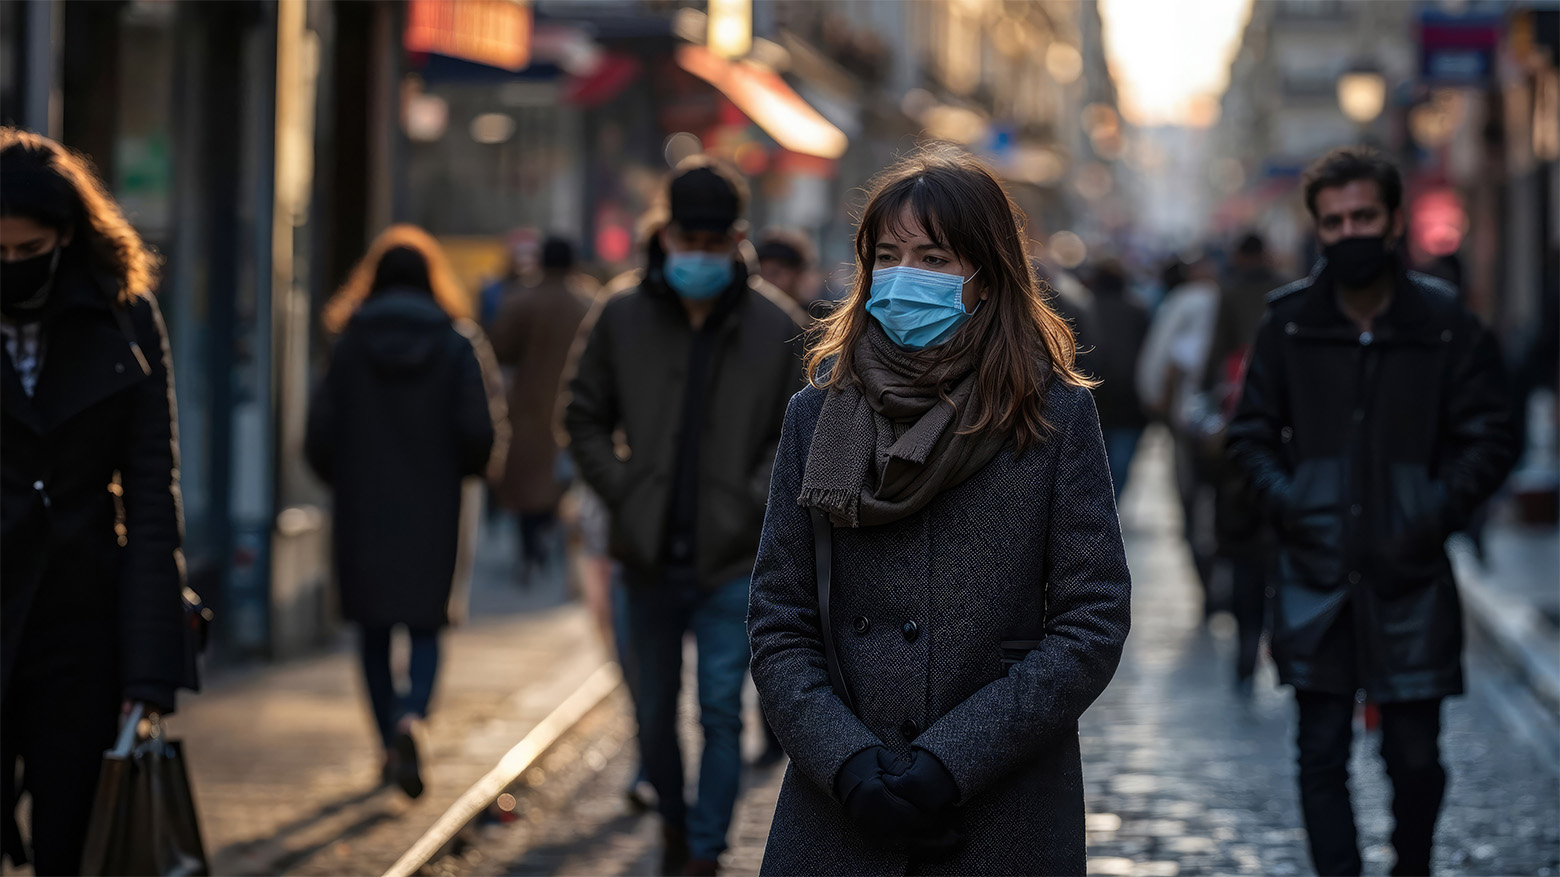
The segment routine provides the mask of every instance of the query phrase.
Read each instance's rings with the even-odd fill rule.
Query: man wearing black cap
[[[625,673],[635,700],[641,753],[647,775],[658,794],[666,842],[665,873],[713,874],[725,843],[740,778],[740,693],[750,657],[745,629],[749,582],[786,403],[802,385],[799,311],[750,272],[739,252],[747,191],[741,178],[699,155],[679,165],[667,182],[664,220],[652,220],[642,281],[599,304],[571,382],[565,422],[579,471],[611,510],[611,554],[623,569],[626,639]],[[684,775],[676,728],[683,637],[690,630],[698,642],[697,685],[704,742],[696,803],[683,800]]]

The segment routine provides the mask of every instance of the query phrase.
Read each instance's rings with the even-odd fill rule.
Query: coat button
[[[1357,571],[1351,571],[1348,575],[1348,581],[1352,584],[1358,584],[1361,580],[1361,574]]]
[[[1292,322],[1287,322],[1284,328],[1285,333],[1292,336],[1297,334],[1298,328],[1296,323]]]
[[[1372,344],[1374,340],[1374,336],[1372,332],[1366,331],[1359,336],[1359,342],[1361,346],[1368,346]]]
[[[855,632],[859,635],[864,635],[870,630],[870,620],[864,616],[859,616],[854,619],[853,626]]]
[[[115,363],[114,369],[117,374],[123,374],[126,368],[123,363]]]
[[[912,741],[918,736],[920,729],[917,723],[909,719],[905,719],[899,727],[900,734],[908,741]]]
[[[1353,504],[1350,508],[1350,512],[1351,516],[1358,517],[1362,515],[1363,510],[1361,504]]]
[[[913,620],[909,620],[904,623],[902,627],[902,633],[906,641],[913,641],[918,637],[919,631],[917,623]]]
[[[1293,428],[1286,426],[1281,429],[1280,434],[1281,441],[1287,443],[1291,441],[1293,436]]]
[[[32,487],[34,490],[41,491],[44,489],[44,481],[38,480],[33,483]]]

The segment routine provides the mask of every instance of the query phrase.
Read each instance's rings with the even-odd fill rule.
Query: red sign
[[[434,53],[519,72],[529,65],[532,24],[532,14],[529,5],[521,0],[411,0],[403,44],[407,51]]]

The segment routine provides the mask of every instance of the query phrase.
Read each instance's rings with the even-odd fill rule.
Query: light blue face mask
[[[693,251],[680,253],[668,253],[665,261],[664,275],[667,282],[681,297],[692,300],[706,300],[714,298],[730,286],[734,277],[734,263],[731,255]]]
[[[917,350],[943,343],[975,312],[965,312],[963,302],[963,287],[979,270],[968,278],[905,266],[874,270],[867,312],[879,322],[892,340],[901,347]]]

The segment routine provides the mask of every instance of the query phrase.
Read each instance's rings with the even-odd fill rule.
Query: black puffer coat
[[[0,590],[3,594],[0,693],[21,661],[50,662],[57,656],[92,654],[90,662],[118,680],[125,697],[173,707],[175,688],[189,683],[181,594],[183,582],[182,535],[171,363],[164,326],[156,302],[147,296],[116,304],[117,286],[113,279],[62,269],[59,309],[45,325],[43,365],[33,398],[26,395],[10,357],[0,352],[3,389],[3,452],[0,456]],[[122,546],[115,532],[117,508],[110,485],[118,471],[126,531]]]
[[[465,320],[456,325],[426,292],[391,290],[371,297],[353,316],[334,351],[329,373],[312,400],[306,440],[306,456],[317,474],[334,488],[334,549],[344,617],[370,627],[404,624],[417,629],[445,625],[456,562],[463,477],[482,475],[502,452],[507,425],[496,369],[479,329]]]
[[[1430,277],[1399,271],[1389,309],[1363,334],[1340,310],[1329,273],[1320,271],[1274,293],[1256,341],[1239,407],[1229,431],[1228,455],[1244,472],[1279,533],[1273,650],[1283,681],[1300,689],[1351,695],[1362,688],[1377,702],[1418,701],[1462,692],[1462,610],[1443,543],[1501,483],[1514,460],[1514,447],[1499,355],[1491,334],[1458,302],[1451,287]],[[1341,614],[1353,625],[1336,625]]]
[[[794,396],[786,416],[752,585],[749,624],[755,680],[765,715],[791,757],[764,855],[764,874],[1083,874],[1086,863],[1084,797],[1077,722],[1114,674],[1130,626],[1129,577],[1097,415],[1088,389],[1052,384],[1045,416],[1057,429],[1046,442],[1015,456],[1011,443],[978,472],[906,518],[882,526],[834,529],[832,623],[842,671],[860,713],[853,715],[831,686],[822,646],[809,512],[797,503],[810,444],[826,393],[811,387]],[[967,841],[954,856],[932,860],[911,857],[902,844],[870,837],[848,819],[833,790],[838,769],[855,753],[880,743],[903,755],[913,744],[934,754],[950,771],[960,792],[955,820]]]

